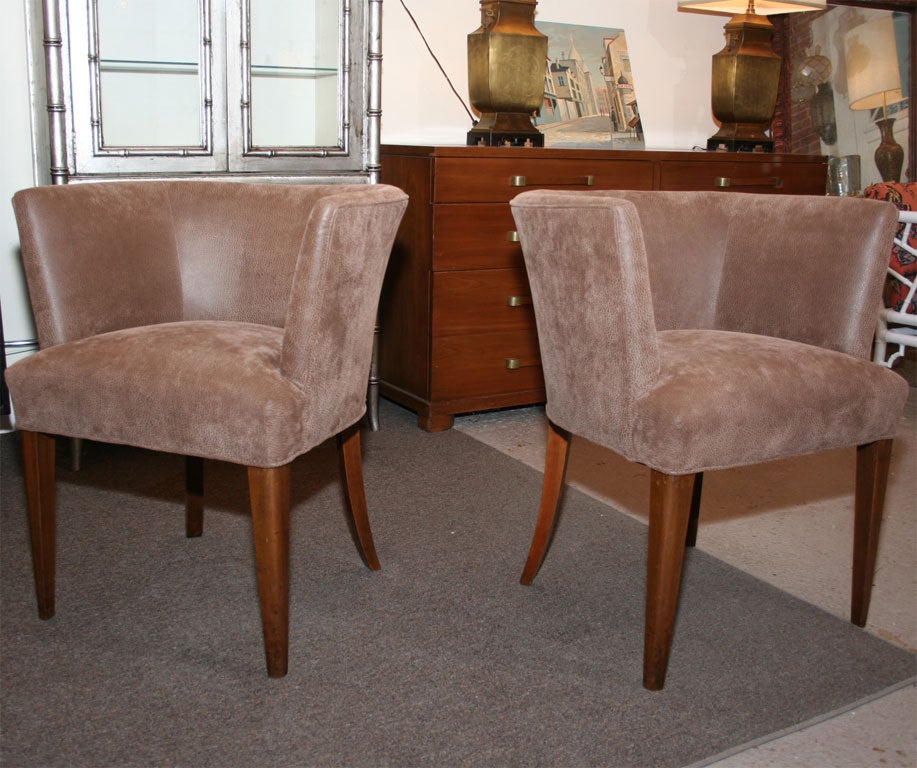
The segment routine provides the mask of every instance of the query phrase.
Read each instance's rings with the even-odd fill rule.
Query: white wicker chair
[[[897,360],[904,356],[906,347],[917,347],[917,316],[911,311],[917,284],[917,280],[906,278],[890,266],[887,271],[890,278],[903,284],[908,291],[899,311],[893,308],[884,308],[880,310],[877,330],[875,338],[873,361],[891,368]],[[913,227],[917,227],[917,211],[899,211],[899,220],[903,225],[894,240],[895,245],[917,258],[917,250],[907,242]],[[887,349],[890,344],[898,347],[890,356]]]

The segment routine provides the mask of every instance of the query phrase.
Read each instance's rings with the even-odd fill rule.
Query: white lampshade
[[[903,99],[894,28],[891,13],[889,15],[855,27],[846,34],[844,41],[849,103],[850,108],[856,110],[874,109],[898,102]]]
[[[754,12],[759,15],[768,15],[817,10],[823,10],[826,6],[826,0],[754,0]],[[745,14],[749,5],[748,0],[678,0],[678,10],[696,10],[731,15]]]

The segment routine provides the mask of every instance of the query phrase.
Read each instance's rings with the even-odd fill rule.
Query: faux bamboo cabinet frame
[[[605,189],[712,190],[825,195],[827,159],[820,156],[657,151],[577,150],[540,148],[381,146],[381,181],[402,188],[411,198],[399,231],[384,287],[380,311],[381,332],[378,365],[382,395],[417,412],[420,427],[431,432],[451,428],[454,414],[544,402],[545,394],[532,306],[520,248],[508,202],[518,193],[530,188]]]

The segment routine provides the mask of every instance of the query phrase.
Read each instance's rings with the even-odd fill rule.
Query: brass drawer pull
[[[567,186],[594,186],[595,180],[593,175],[578,176],[568,180],[561,179],[535,180],[530,180],[523,175],[509,177],[509,182],[510,186],[517,187],[535,186],[544,187]]]
[[[507,233],[507,241],[516,243],[520,242],[518,231],[512,230]]]
[[[716,177],[714,184],[718,188],[741,187],[766,187],[781,188],[783,184],[783,180],[779,177],[757,178],[744,178]]]
[[[519,358],[505,358],[505,366],[507,370],[518,370],[527,367],[536,367],[541,365],[540,359],[526,360]]]
[[[512,295],[507,297],[506,302],[507,306],[512,307],[517,307],[529,305],[532,305],[532,298],[529,296]]]

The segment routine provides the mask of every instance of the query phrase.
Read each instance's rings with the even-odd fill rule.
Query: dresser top
[[[651,150],[581,149],[543,147],[494,147],[457,145],[383,144],[380,151],[384,155],[393,155],[421,157],[477,158],[493,158],[516,159],[537,157],[543,159],[590,159],[648,161],[689,161],[710,162],[723,161],[743,163],[779,162],[784,163],[828,163],[825,156],[781,153],[729,152],[694,150]]]

